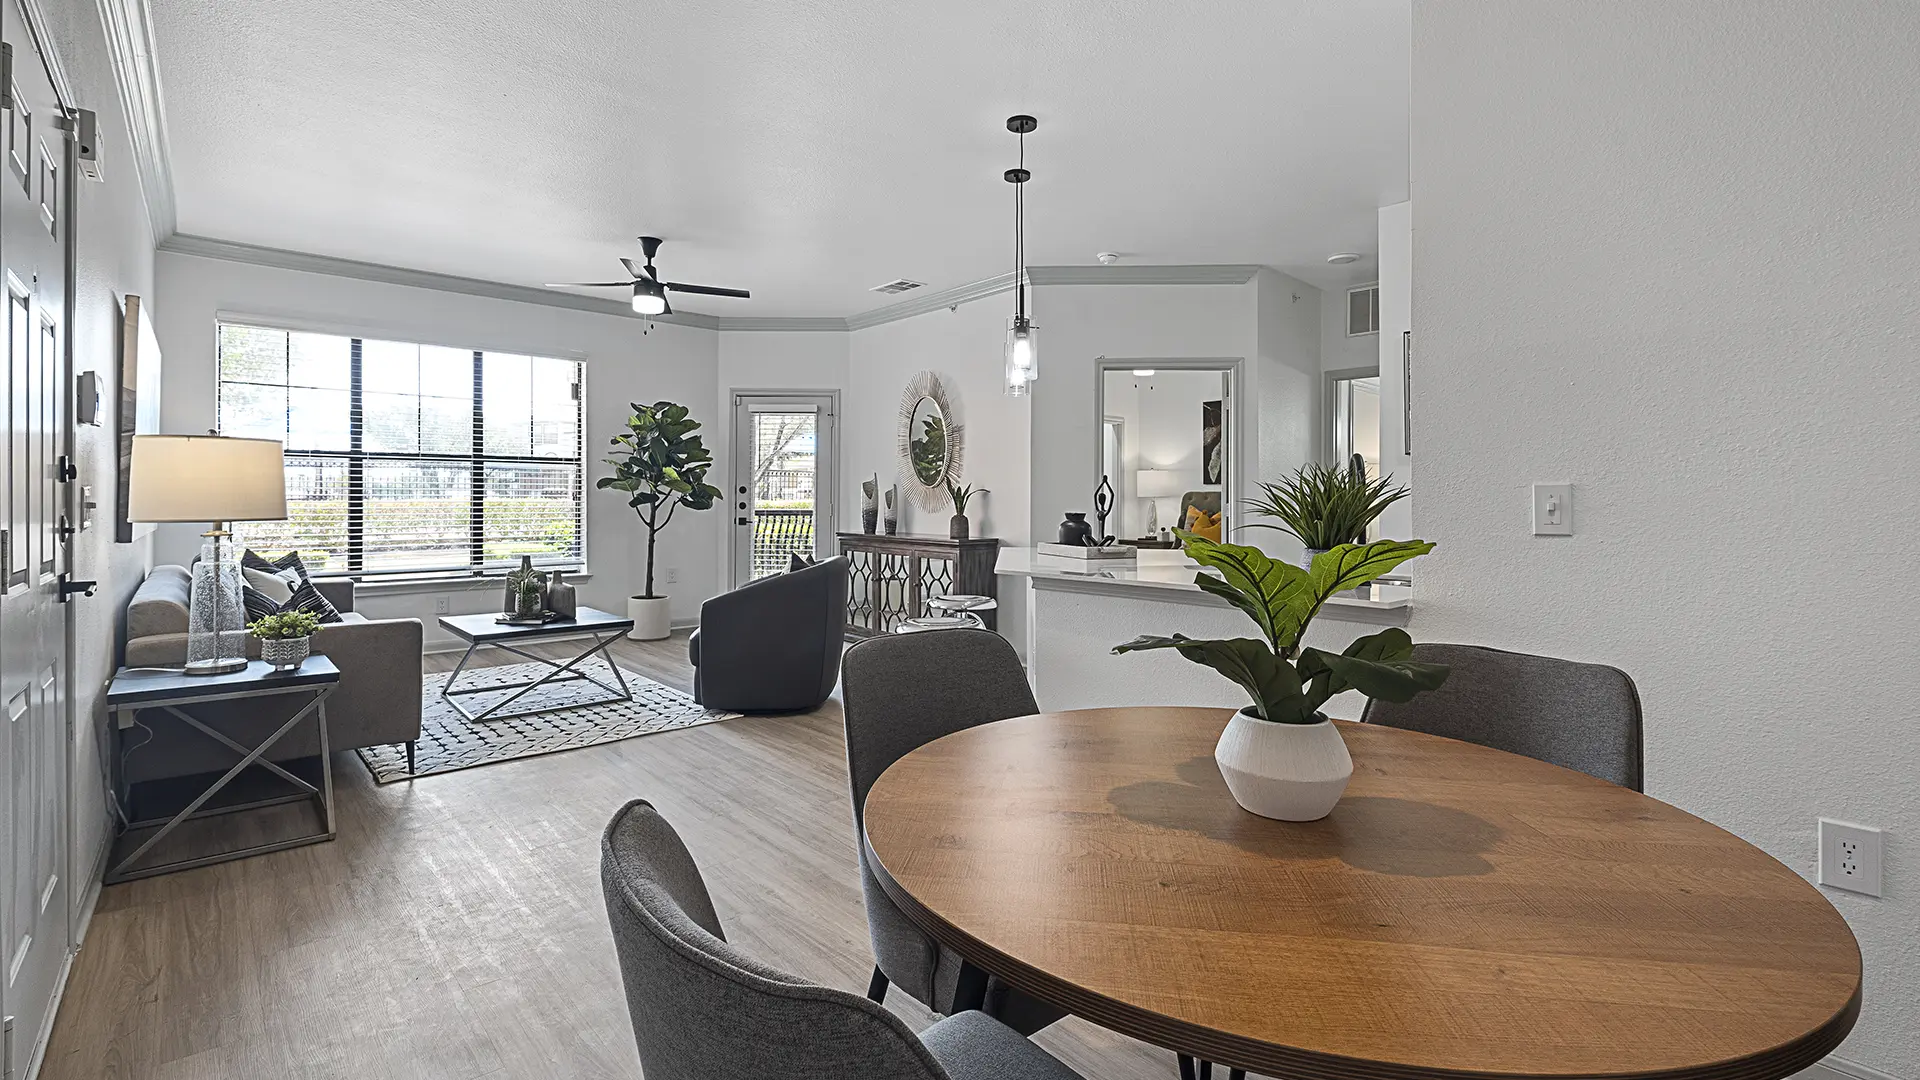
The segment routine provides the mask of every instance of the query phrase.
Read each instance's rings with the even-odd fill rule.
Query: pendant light
[[[1037,129],[1037,119],[1027,115],[1014,115],[1007,120],[1006,127],[1019,138],[1019,165],[1004,172],[1004,179],[1015,187],[1015,267],[1014,272],[1015,312],[1008,322],[1005,356],[1005,393],[1009,396],[1027,396],[1038,371],[1037,346],[1037,328],[1028,316],[1026,270],[1024,251],[1024,186],[1031,174],[1024,166],[1024,135]]]

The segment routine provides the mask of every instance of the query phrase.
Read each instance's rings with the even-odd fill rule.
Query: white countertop
[[[1175,594],[1197,594],[1217,603],[1225,604],[1193,583],[1200,566],[1178,550],[1140,549],[1135,560],[1086,560],[1040,554],[1028,547],[1001,547],[996,568],[998,574],[1029,578],[1037,587],[1047,583],[1070,583],[1103,591],[1124,592],[1145,599],[1157,591]],[[1411,608],[1413,587],[1401,585],[1374,585],[1366,587],[1367,599],[1346,593],[1329,599],[1325,608],[1345,608],[1379,612]]]

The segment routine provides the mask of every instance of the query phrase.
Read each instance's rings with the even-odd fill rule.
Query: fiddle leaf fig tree
[[[1339,592],[1367,584],[1397,566],[1434,548],[1431,542],[1382,540],[1369,544],[1344,544],[1317,555],[1307,569],[1271,558],[1256,548],[1214,541],[1182,530],[1177,532],[1189,557],[1218,574],[1198,573],[1194,584],[1244,612],[1260,630],[1259,638],[1195,639],[1182,636],[1143,636],[1115,647],[1115,653],[1174,648],[1186,659],[1215,669],[1249,692],[1257,717],[1278,723],[1309,724],[1320,722],[1319,708],[1333,695],[1350,689],[1389,702],[1406,702],[1422,691],[1439,688],[1448,676],[1447,667],[1411,660],[1412,641],[1405,631],[1394,627],[1359,639],[1338,655],[1300,644],[1307,627],[1327,600]]]
[[[662,400],[651,405],[633,404],[626,431],[610,439],[617,455],[604,460],[615,468],[614,475],[598,478],[595,487],[628,493],[628,505],[635,510],[647,532],[644,598],[659,599],[654,589],[655,549],[658,533],[668,525],[679,507],[708,511],[724,494],[705,480],[713,461],[696,432],[702,424],[690,418],[686,406]]]

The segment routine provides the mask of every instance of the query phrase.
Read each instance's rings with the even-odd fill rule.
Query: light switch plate
[[[1532,489],[1532,508],[1533,534],[1537,536],[1573,536],[1573,504],[1571,484],[1533,484]]]

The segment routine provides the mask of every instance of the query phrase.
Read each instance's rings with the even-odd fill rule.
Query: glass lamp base
[[[191,675],[218,675],[243,669],[247,663],[247,635],[241,593],[241,575],[229,549],[216,536],[203,546],[201,559],[193,565],[190,592],[189,621],[185,673]]]

